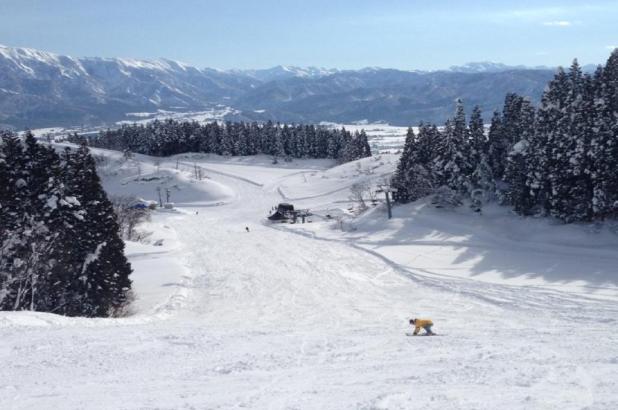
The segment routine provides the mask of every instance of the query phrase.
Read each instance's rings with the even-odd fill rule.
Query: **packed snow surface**
[[[489,207],[479,216],[464,208],[454,211],[436,210],[425,201],[395,208],[393,220],[387,221],[383,202],[357,217],[348,191],[355,182],[375,186],[396,166],[397,156],[386,154],[335,167],[328,161],[297,161],[273,165],[267,157],[231,158],[192,154],[158,160],[140,155],[125,161],[120,153],[96,150],[106,189],[113,194],[133,194],[148,200],[157,200],[156,188],[169,189],[177,209],[157,211],[142,229],[150,233],[142,243],[129,242],[126,252],[135,270],[133,278],[136,297],[130,316],[119,319],[84,319],[29,312],[0,312],[0,409],[218,409],[241,408],[272,409],[584,409],[618,409],[618,253],[618,237],[606,227],[568,226],[512,216],[505,208]],[[280,201],[316,211],[309,224],[266,224],[265,220],[269,210]],[[439,337],[408,337],[410,317],[432,318]],[[195,178],[197,166],[203,171],[203,179]]]

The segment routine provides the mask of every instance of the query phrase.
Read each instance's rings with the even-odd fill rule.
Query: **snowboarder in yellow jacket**
[[[409,324],[415,326],[415,329],[413,335],[418,335],[419,332],[422,327],[426,331],[425,335],[430,336],[435,334],[432,330],[433,322],[429,319],[419,319],[413,318],[415,319],[410,319]]]

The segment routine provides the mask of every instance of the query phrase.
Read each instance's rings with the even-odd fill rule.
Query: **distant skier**
[[[415,331],[414,329],[413,335],[418,335],[421,328],[422,328],[426,331],[425,335],[430,336],[435,335],[435,334],[432,330],[433,322],[429,319],[419,319],[413,318],[415,319],[410,319],[409,324],[415,326]]]
[[[245,226],[246,232],[250,232],[250,230],[248,226],[246,228]]]

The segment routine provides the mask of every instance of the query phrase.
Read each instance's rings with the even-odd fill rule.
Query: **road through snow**
[[[0,409],[66,408],[113,409],[190,409],[245,408],[268,409],[400,409],[423,408],[456,409],[575,409],[584,408],[615,409],[618,404],[618,339],[615,329],[618,318],[618,306],[581,295],[426,275],[341,240],[320,240],[261,223],[268,209],[277,202],[280,172],[262,187],[221,170],[210,177],[234,191],[236,197],[224,205],[208,208],[183,204],[184,215],[171,217],[166,223],[176,232],[186,273],[180,280],[172,298],[152,312],[118,320],[69,319],[38,313],[3,313],[0,317]],[[415,315],[432,317],[442,338],[406,337],[408,317]]]

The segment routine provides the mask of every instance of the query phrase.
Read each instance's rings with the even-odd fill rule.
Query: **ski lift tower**
[[[385,194],[386,201],[388,213],[388,219],[392,219],[392,208],[391,201],[389,195],[389,193],[393,193],[398,191],[397,188],[393,188],[387,185],[379,185],[378,187],[379,189],[375,192],[384,192]]]

